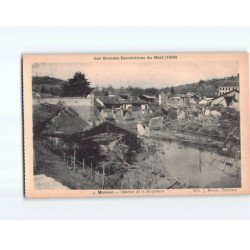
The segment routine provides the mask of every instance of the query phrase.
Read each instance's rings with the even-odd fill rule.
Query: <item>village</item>
[[[63,97],[33,92],[33,117],[34,151],[35,162],[34,169],[36,177],[36,187],[41,190],[45,182],[41,176],[50,177],[52,181],[51,188],[57,183],[57,188],[76,189],[139,189],[176,188],[217,187],[221,182],[221,178],[225,179],[224,187],[234,187],[240,185],[240,147],[239,80],[225,78],[212,97],[203,92],[202,96],[197,92],[177,93],[162,91],[155,95],[142,94],[134,95],[127,89],[113,89],[101,95],[94,91],[85,97]],[[186,150],[190,150],[190,165],[184,165]],[[172,158],[179,154],[181,162]]]

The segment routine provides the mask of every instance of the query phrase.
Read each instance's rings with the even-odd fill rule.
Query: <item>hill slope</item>
[[[216,79],[212,79],[198,82],[189,84],[181,85],[177,86],[174,88],[176,93],[181,94],[185,94],[188,92],[193,92],[201,96],[209,96],[213,97],[218,95],[218,89],[221,84],[227,81],[239,81],[239,77],[237,76],[233,76],[224,78]]]
[[[60,95],[62,92],[62,86],[67,83],[66,81],[56,78],[45,76],[36,76],[32,77],[32,90],[36,92],[51,93],[49,94],[56,95]]]

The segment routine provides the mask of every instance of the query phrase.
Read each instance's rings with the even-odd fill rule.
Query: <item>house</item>
[[[158,99],[158,101],[159,105],[163,105],[168,103],[169,99],[169,95],[168,97],[163,91],[159,94]]]
[[[95,147],[98,148],[98,145],[106,145],[115,140],[120,140],[124,143],[130,147],[137,150],[140,143],[140,141],[137,137],[137,134],[129,131],[120,127],[117,125],[106,121],[106,122],[101,123],[101,124],[90,129],[79,133],[74,135],[77,139],[84,147],[88,147],[88,145],[94,144]]]
[[[61,104],[61,103],[56,104],[42,103],[43,104],[35,105],[33,107],[33,132],[35,136],[45,129],[45,127],[50,120],[61,112],[64,108]]]
[[[123,89],[115,89],[113,90],[108,92],[107,95],[109,97],[117,97],[124,100],[127,100],[131,98],[131,94],[127,91]]]
[[[33,111],[33,129],[34,137],[39,138],[46,138],[50,141],[57,146],[60,141],[61,143],[62,139],[67,137],[67,136],[75,134],[87,130],[92,126],[89,123],[82,119],[76,111],[70,107],[65,107],[61,104],[50,104],[46,103],[34,106]]]
[[[239,81],[226,81],[220,85],[219,90],[219,96],[221,96],[234,90],[239,91]]]
[[[79,115],[82,119],[88,121],[88,123],[92,123],[93,122],[94,112],[94,96],[89,94],[88,98],[84,97],[48,97],[34,98],[33,99],[33,104],[34,106],[38,106],[45,103],[55,105],[57,105],[59,101],[63,106],[64,107],[70,107],[74,109]]]
[[[211,107],[221,106],[222,107],[229,107],[233,108],[238,111],[239,111],[239,92],[236,90],[232,90],[232,91],[225,94],[217,97],[212,100],[208,105],[211,105]]]
[[[122,104],[117,96],[112,97],[106,96],[100,96],[102,97],[97,97],[95,100],[95,107],[100,110],[106,108],[111,109],[118,108],[122,108],[123,105]]]
[[[147,102],[143,100],[130,99],[128,100],[124,100],[120,102],[123,104],[123,108],[126,109],[128,109],[130,106],[132,109],[133,110],[137,108],[137,110],[139,109],[143,110],[147,110],[148,109],[148,105]]]
[[[122,99],[117,96],[113,97],[104,96],[96,98],[95,103],[96,108],[100,110],[103,109],[122,109],[126,110],[130,108],[131,107],[132,109],[135,108],[143,110],[147,109],[148,104],[146,101],[142,100],[130,99],[126,100]]]
[[[73,109],[70,107],[66,107],[68,108],[64,108],[47,123],[44,130],[40,133],[43,135],[47,135],[57,137],[55,136],[66,135],[70,135],[78,133],[90,128],[90,124],[81,118],[80,117],[78,113]]]
[[[147,102],[148,103],[157,103],[158,101],[158,99],[154,96],[144,95],[140,95],[138,96],[139,100],[143,100]]]

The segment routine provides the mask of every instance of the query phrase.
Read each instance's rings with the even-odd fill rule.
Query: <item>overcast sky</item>
[[[182,84],[190,83],[208,79],[225,77],[238,74],[238,61],[213,61],[201,62],[159,61],[161,62],[156,61],[152,62],[148,61],[143,62],[113,61],[93,61],[95,62],[79,63],[50,63],[36,64],[33,68],[33,75],[38,76],[47,76],[54,77],[66,80],[72,77],[76,71],[83,72],[90,81],[92,86],[106,86],[110,84],[116,88],[122,86],[136,86],[144,88],[151,87],[161,87],[176,86]]]

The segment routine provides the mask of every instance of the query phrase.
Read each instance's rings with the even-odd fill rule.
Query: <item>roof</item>
[[[102,96],[97,98],[98,99],[105,105],[109,104],[110,105],[114,105],[131,104],[147,104],[147,102],[143,100],[131,99],[126,100],[122,100],[118,97],[117,96],[113,97],[106,96]]]
[[[155,96],[145,95],[139,95],[145,97],[149,99],[156,99],[156,97]]]
[[[116,140],[116,141],[121,139],[124,144],[129,146],[134,149],[138,149],[139,144],[140,146],[140,141],[137,137],[137,134],[129,131],[120,127],[115,124],[106,121],[97,126],[83,132],[73,135],[74,140],[78,141],[78,142],[86,147],[87,147],[93,143],[94,147],[99,147],[101,143],[103,145],[104,145]]]
[[[41,124],[45,123],[49,121],[62,110],[64,109],[64,106],[60,103],[56,104],[42,103],[44,104],[34,105],[33,108],[33,127],[39,126]]]
[[[212,101],[213,101],[219,98],[226,96],[230,96],[230,94],[234,92],[239,93],[239,91],[237,90],[233,90],[231,91],[226,93],[222,95],[218,96],[211,100]]]
[[[108,91],[109,94],[120,95],[130,95],[130,92],[125,89],[113,89],[112,91]]]
[[[70,107],[67,108],[63,109],[59,114],[53,117],[47,125],[45,130],[41,132],[43,133],[41,134],[53,135],[57,134],[56,135],[60,134],[67,135],[78,133],[83,131],[87,128],[89,128],[89,124],[86,121],[79,117],[79,115],[75,110]]]
[[[237,90],[233,90],[231,91],[219,96],[208,102],[207,106],[208,106],[215,100],[220,98],[224,98],[226,102],[227,106],[229,106],[234,100],[234,102],[238,102],[238,101],[235,97],[235,95],[231,95],[233,96],[229,95],[234,92],[239,93],[239,91]]]
[[[114,96],[116,97],[103,96],[96,98],[99,99],[104,105],[107,104],[113,105],[117,105],[121,104],[119,98],[120,97]]]
[[[222,87],[224,86],[227,87],[239,87],[239,82],[237,81],[226,81],[219,86]]]
[[[124,104],[146,104],[148,103],[144,100],[141,100],[134,99],[130,100],[122,100],[121,102]]]
[[[92,136],[97,134],[108,133],[127,134],[133,134],[131,132],[120,127],[115,124],[111,123],[107,121],[106,121],[102,123],[101,124],[90,129],[80,133],[80,135],[81,137]]]

